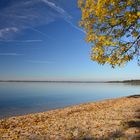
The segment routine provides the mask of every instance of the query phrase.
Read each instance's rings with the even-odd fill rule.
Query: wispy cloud
[[[44,33],[36,29],[35,28],[41,25],[46,25],[56,20],[54,19],[61,17],[60,13],[57,12],[52,9],[53,8],[49,9],[46,5],[47,4],[42,5],[42,0],[35,0],[37,1],[30,0],[26,0],[20,1],[14,0],[16,1],[13,1],[4,8],[2,9],[0,9],[0,20],[1,18],[0,27],[0,39],[11,39],[15,35],[23,30],[28,29],[28,27],[33,27],[32,29],[37,33],[38,33],[45,36],[48,36]],[[42,8],[39,7],[42,6]]]
[[[0,53],[0,56],[20,56],[25,54],[12,53]]]
[[[43,42],[43,40],[0,40],[0,42],[10,43],[8,42],[12,43],[10,42],[19,43],[30,43],[37,42],[35,43],[39,42]]]
[[[59,6],[58,6],[54,3],[47,0],[42,0],[42,2],[43,2],[53,9],[54,10],[59,13],[63,16],[65,17],[63,18],[72,18],[64,9]]]
[[[35,28],[31,27],[26,27],[44,36],[48,38],[50,38],[48,35],[43,32],[42,32],[39,30]]]
[[[45,61],[33,60],[29,60],[27,61],[31,63],[44,64],[50,64],[55,62],[53,61]]]
[[[18,0],[14,0],[16,1],[11,1],[11,3],[4,7],[5,8],[0,9],[0,20],[1,18],[0,27],[0,39],[6,39],[8,40],[13,39],[16,34],[21,32],[23,30],[30,29],[39,34],[48,38],[49,38],[47,34],[37,29],[37,27],[42,25],[46,25],[57,20],[58,18],[62,18],[74,28],[78,30],[83,32],[81,29],[74,24],[73,24],[72,20],[73,18],[61,4],[56,0],[24,0],[20,1]],[[41,5],[41,9],[40,7]]]
[[[5,38],[10,35],[12,34],[10,33],[14,33],[18,32],[18,28],[14,27],[8,27],[0,29],[0,38]]]
[[[47,0],[42,0],[42,2],[43,2],[53,9],[59,13],[63,16],[65,21],[71,25],[72,27],[81,32],[85,33],[83,30],[74,24],[73,24],[71,20],[72,20],[72,16],[67,13],[64,9],[59,6],[58,6],[54,3]]]
[[[70,21],[68,20],[64,20],[72,26],[72,27],[81,32],[85,33],[86,32],[74,24]]]

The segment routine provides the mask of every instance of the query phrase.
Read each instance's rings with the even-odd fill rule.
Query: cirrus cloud
[[[0,56],[20,56],[24,54],[12,53],[0,53]]]
[[[57,5],[56,4],[54,0],[54,2],[47,0],[24,0],[20,1],[18,0],[14,0],[16,1],[12,1],[9,5],[8,3],[4,8],[0,9],[0,20],[1,18],[0,27],[0,39],[11,39],[12,37],[12,35],[14,35],[19,32],[26,29],[30,29],[32,28],[37,33],[39,33],[45,36],[45,33],[36,30],[35,28],[42,25],[46,25],[54,21],[59,18],[68,19],[72,18],[71,17],[61,6]]]

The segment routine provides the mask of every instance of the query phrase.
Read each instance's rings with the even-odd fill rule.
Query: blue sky
[[[136,79],[140,79],[140,67],[138,66],[136,61],[129,62],[125,67],[112,69],[111,66],[107,65],[102,66],[90,60],[90,45],[84,41],[85,34],[82,29],[78,27],[78,22],[80,19],[81,15],[80,11],[77,7],[77,0],[11,0],[0,0],[0,79],[6,80],[10,79],[29,80],[113,80]]]

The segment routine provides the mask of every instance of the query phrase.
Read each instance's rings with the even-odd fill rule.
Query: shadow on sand
[[[140,98],[140,95],[130,95],[132,96],[128,96],[127,98]]]

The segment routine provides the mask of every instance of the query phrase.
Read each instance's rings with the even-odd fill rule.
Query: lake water
[[[31,113],[38,112],[46,111],[50,110],[78,104],[83,103],[101,100],[111,98],[113,98],[125,96],[136,94],[140,94],[140,86],[136,85],[116,84],[105,84],[83,83],[43,83],[39,82],[41,83],[0,83],[0,118]]]

